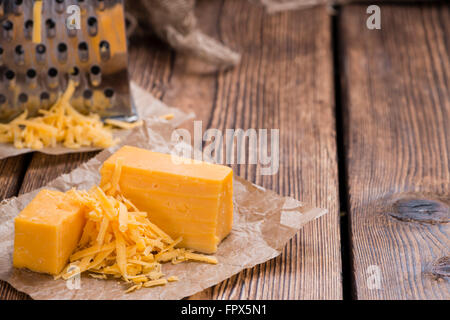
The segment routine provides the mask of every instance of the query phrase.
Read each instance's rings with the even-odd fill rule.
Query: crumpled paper
[[[144,120],[152,118],[157,118],[161,121],[176,126],[189,119],[194,118],[194,113],[186,114],[177,108],[169,107],[139,86],[135,83],[131,81],[131,91],[139,118]],[[76,149],[67,148],[60,145],[54,148],[48,147],[37,150],[27,149],[29,148],[17,149],[12,144],[4,143],[0,143],[0,160],[6,158],[36,151],[52,155],[56,155],[72,153],[76,153],[100,150],[102,148],[90,147],[84,147]],[[116,138],[124,139],[132,130],[115,130],[113,134]],[[172,113],[175,116],[170,120],[165,120],[159,117]]]
[[[124,293],[127,287],[123,281],[115,280],[100,280],[84,275],[80,278],[80,289],[68,289],[75,287],[62,280],[53,280],[52,276],[36,273],[26,270],[13,268],[12,259],[14,236],[14,218],[33,198],[39,190],[4,201],[0,207],[0,279],[8,282],[18,290],[26,293],[36,299],[179,299],[192,295],[218,283],[245,269],[267,261],[279,255],[286,244],[304,224],[326,213],[324,209],[312,208],[292,198],[284,197],[235,176],[233,185],[234,223],[231,233],[220,245],[218,251],[215,255],[219,262],[216,266],[195,262],[190,262],[173,265],[169,263],[163,264],[163,273],[169,276],[177,276],[180,280],[161,287],[146,288],[130,293]],[[126,144],[161,152],[169,153],[175,147],[170,138],[175,127],[154,119],[147,119],[143,127],[133,129],[132,133],[119,145],[103,151],[97,156],[73,171],[58,178],[45,187],[62,191],[72,188],[87,189],[100,181],[99,169],[104,161],[122,145]]]

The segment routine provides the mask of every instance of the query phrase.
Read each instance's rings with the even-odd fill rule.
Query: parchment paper
[[[175,126],[185,121],[194,117],[193,113],[186,114],[177,108],[169,107],[139,86],[135,83],[131,81],[131,92],[136,106],[136,110],[140,119],[158,118],[164,115],[170,114],[170,113],[174,115],[173,119],[168,120],[158,119],[162,122],[167,122]],[[35,151],[53,155],[84,152],[97,150],[101,150],[101,148],[89,147],[84,147],[77,149],[72,149],[59,146],[52,148],[48,147],[37,150],[27,149],[29,148],[17,149],[12,144],[4,143],[0,143],[0,160],[6,158]],[[114,130],[114,136],[123,139],[129,134],[131,130]]]
[[[163,264],[163,272],[168,276],[175,275],[179,277],[179,282],[169,282],[166,286],[142,289],[129,294],[124,293],[126,287],[123,281],[113,280],[99,280],[85,275],[81,277],[80,289],[68,289],[67,283],[62,280],[53,280],[52,276],[12,268],[12,261],[14,230],[14,218],[36,194],[39,190],[3,202],[0,208],[0,279],[7,281],[14,287],[36,299],[180,299],[194,294],[216,284],[246,268],[250,268],[278,256],[285,245],[298,231],[306,223],[326,213],[324,209],[312,208],[292,198],[283,197],[235,176],[234,181],[234,225],[231,233],[221,244],[216,255],[219,263],[215,265],[191,262],[174,265],[169,263]],[[175,146],[169,140],[174,127],[154,119],[148,119],[143,127],[133,129],[131,133],[120,145],[105,151],[73,171],[58,178],[45,187],[63,191],[73,188],[87,189],[100,181],[99,169],[104,160],[122,145],[126,144],[167,153]]]

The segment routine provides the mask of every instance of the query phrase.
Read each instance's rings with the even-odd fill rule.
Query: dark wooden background
[[[366,25],[366,5],[344,5],[331,10],[325,7],[269,15],[259,6],[242,0],[204,1],[198,3],[198,16],[203,30],[242,54],[242,63],[228,72],[212,70],[196,59],[177,54],[160,41],[151,37],[132,40],[130,50],[130,72],[132,79],[166,103],[195,113],[205,128],[280,128],[280,171],[274,176],[256,176],[256,167],[251,165],[233,166],[237,174],[274,191],[329,210],[329,214],[307,225],[289,243],[279,257],[235,276],[192,297],[200,299],[450,299],[449,268],[450,107],[450,7],[444,3],[381,5],[382,30],[367,30]],[[0,161],[0,200],[34,190],[91,158],[95,153],[50,156],[35,153]],[[18,292],[5,283],[0,283],[0,299],[28,299],[27,295]],[[380,272],[380,286],[372,287],[373,274]]]

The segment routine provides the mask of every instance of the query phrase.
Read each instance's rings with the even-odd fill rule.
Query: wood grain
[[[449,5],[421,6],[396,6],[382,5],[381,9],[382,25],[381,30],[368,30],[365,26],[366,6],[348,6],[343,8],[339,21],[339,27],[342,85],[348,186],[351,228],[352,262],[356,299],[450,299],[450,285],[447,278],[433,276],[432,267],[441,265],[450,252],[449,226],[450,184],[449,160],[450,150],[450,11]],[[373,286],[371,275],[376,274],[376,268],[380,269],[381,281],[379,289]]]
[[[342,299],[342,291],[339,225],[339,211],[333,92],[333,76],[331,47],[330,18],[324,8],[267,15],[262,8],[245,1],[198,1],[199,25],[207,32],[243,54],[242,63],[235,69],[228,71],[217,71],[199,61],[174,52],[153,38],[133,39],[130,51],[130,72],[133,80],[167,103],[188,111],[194,111],[203,123],[203,128],[217,128],[223,130],[229,128],[280,128],[280,168],[278,174],[271,176],[258,175],[259,165],[241,165],[232,167],[239,175],[277,192],[330,210],[328,215],[308,225],[289,243],[280,257],[252,269],[246,270],[214,287],[192,297],[210,299]],[[54,158],[41,155],[33,157],[20,192],[27,192],[44,184],[58,175],[71,169],[92,156],[74,155]],[[9,289],[3,289],[9,299],[20,297]],[[184,127],[192,128],[192,122]]]
[[[21,185],[22,179],[26,171],[29,162],[31,158],[31,155],[21,155],[1,160],[0,161],[0,201],[17,195],[19,191]]]
[[[223,131],[230,128],[280,129],[280,168],[278,174],[271,176],[262,176],[258,174],[260,167],[253,165],[233,165],[235,172],[244,178],[280,193],[328,209],[328,215],[306,226],[287,246],[282,255],[275,259],[252,269],[246,270],[214,287],[192,297],[196,299],[342,299],[342,294],[337,179],[337,170],[335,137],[330,20],[325,8],[320,8],[269,15],[260,7],[251,5],[248,1],[215,1],[213,6],[209,1],[200,1],[198,7],[199,25],[208,33],[242,54],[242,62],[235,68],[228,71],[213,72],[198,61],[181,56],[176,56],[170,84],[163,100],[182,109],[195,111],[198,119],[203,121],[203,128],[216,128]]]
[[[17,196],[21,185],[22,179],[25,173],[29,162],[31,158],[31,155],[21,155],[1,160],[0,161],[0,201],[15,196]],[[0,300],[5,299],[26,299],[28,296],[15,290],[7,283],[0,280]]]

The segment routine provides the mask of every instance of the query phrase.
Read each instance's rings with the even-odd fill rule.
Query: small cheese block
[[[49,190],[42,190],[36,196],[15,219],[15,234],[13,260],[14,267],[19,268],[27,268],[33,271],[55,275],[60,273],[68,261],[69,257],[78,244],[85,222],[85,215],[82,206],[73,202],[68,196],[61,192]]]
[[[189,161],[189,163],[180,163],[180,158],[174,162],[171,155],[154,152],[129,146],[124,146],[104,162],[101,172],[101,186],[111,185],[113,173],[119,158],[122,166],[118,186],[122,194],[137,206],[139,210],[147,212],[150,220],[175,239],[181,236],[183,239],[179,246],[205,253],[212,253],[216,252],[218,244],[231,232],[233,220],[232,183],[232,170],[225,166],[196,161]]]

